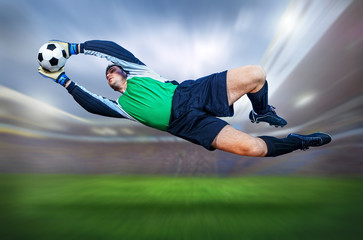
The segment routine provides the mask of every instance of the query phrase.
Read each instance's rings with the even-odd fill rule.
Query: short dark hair
[[[105,74],[106,74],[106,76],[108,71],[111,67],[116,66],[120,68],[121,68],[121,70],[125,72],[126,74],[126,72],[122,67],[122,66],[115,64],[111,64],[107,66]]]

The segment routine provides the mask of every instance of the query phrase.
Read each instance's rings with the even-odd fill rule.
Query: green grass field
[[[276,177],[204,178],[147,177],[143,176],[82,175],[4,175],[0,176],[0,239],[141,239],[292,239],[357,239],[363,235],[363,179],[355,179]]]

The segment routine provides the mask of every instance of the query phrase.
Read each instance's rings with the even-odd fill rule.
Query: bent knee
[[[266,154],[265,149],[264,149],[257,145],[255,146],[245,146],[241,145],[239,149],[237,154],[246,156],[261,157],[265,155]]]
[[[248,79],[248,81],[250,84],[254,84],[259,83],[257,84],[264,83],[264,82],[266,78],[266,74],[264,70],[261,66],[257,65],[249,65],[241,67],[235,70],[239,71],[238,72],[237,74],[240,76],[244,76],[244,79]]]
[[[267,148],[265,144],[262,139],[254,137],[249,143],[241,143],[238,148],[237,150],[237,154],[246,156],[261,157],[265,156],[267,153]]]
[[[266,74],[263,68],[261,67],[263,66],[255,65],[251,65],[250,68],[251,68],[250,72],[252,79],[253,79],[257,82],[264,82],[266,78]]]

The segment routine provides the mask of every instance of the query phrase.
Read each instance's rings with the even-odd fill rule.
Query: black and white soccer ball
[[[64,49],[60,44],[56,43],[45,43],[39,50],[38,57],[38,61],[40,65],[41,66],[45,69],[51,72],[55,72],[57,71],[65,65],[67,59],[66,58],[66,53]]]

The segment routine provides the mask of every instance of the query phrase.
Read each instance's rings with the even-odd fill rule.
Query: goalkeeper
[[[175,81],[169,81],[156,73],[127,50],[113,42],[107,41],[93,40],[78,44],[55,41],[65,48],[68,59],[71,55],[84,54],[104,58],[113,63],[106,68],[106,76],[109,86],[115,91],[119,92],[120,96],[116,101],[108,99],[90,92],[83,87],[70,80],[66,75],[63,68],[56,72],[49,72],[39,66],[39,73],[45,77],[50,78],[66,88],[76,101],[88,112],[114,118],[124,118],[139,122],[150,127],[165,131],[211,150],[217,149],[245,156],[266,157],[273,157],[288,153],[298,149],[304,150],[329,143],[332,139],[329,135],[319,132],[308,135],[290,134],[285,138],[281,139],[269,136],[254,137],[236,129],[218,117],[229,117],[234,115],[233,104],[246,93],[251,102],[253,109],[248,116],[253,123],[265,122],[273,126],[282,127],[288,123],[277,115],[273,107],[268,104],[268,84],[264,70],[259,66],[246,66],[214,74],[195,80],[188,80],[179,84]]]

